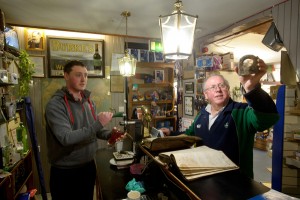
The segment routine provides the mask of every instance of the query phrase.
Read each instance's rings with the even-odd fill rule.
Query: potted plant
[[[19,82],[18,80],[19,88],[19,97],[24,97],[28,95],[30,90],[30,85],[34,71],[34,63],[32,63],[27,52],[24,50],[23,49],[20,53],[19,58],[18,70],[19,74]]]

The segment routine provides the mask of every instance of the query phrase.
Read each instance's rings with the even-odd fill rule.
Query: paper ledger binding
[[[179,171],[183,178],[188,181],[196,179],[201,177],[223,172],[238,169],[239,167],[234,163],[221,151],[215,150],[210,148],[206,146],[202,146],[198,147],[192,148],[182,150],[163,152],[159,154],[158,159],[166,163],[172,167],[176,170]]]
[[[180,136],[169,136],[161,138],[148,138],[144,139],[142,145],[150,151],[166,151],[182,149],[189,148],[195,144],[199,145],[200,143],[201,145],[201,138],[194,136],[178,135]]]

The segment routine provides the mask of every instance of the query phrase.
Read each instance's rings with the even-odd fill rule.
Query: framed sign
[[[190,96],[185,96],[184,99],[184,114],[189,116],[193,116],[194,114],[194,97]]]
[[[37,51],[44,51],[45,49],[45,35],[43,30],[37,29],[29,29],[25,28],[24,30],[25,40],[25,48],[26,50]]]
[[[120,75],[110,75],[110,91],[112,92],[116,92],[123,93],[124,91],[124,77]]]
[[[88,72],[88,77],[96,77],[105,78],[104,44],[104,40],[75,39],[75,38],[70,39],[68,38],[60,38],[50,37],[47,39],[48,45],[48,55],[49,77],[63,77],[63,68],[66,63],[71,60],[78,60],[84,63],[87,68]],[[94,54],[97,59],[97,62],[94,62]],[[97,46],[98,48],[98,53],[97,50]]]
[[[188,94],[194,94],[194,82],[185,82],[185,86],[184,84],[185,88],[185,93]]]
[[[29,57],[30,59],[34,65],[34,71],[35,71],[33,75],[31,76],[36,77],[45,77],[44,72],[45,60],[45,56],[41,55],[30,55]]]

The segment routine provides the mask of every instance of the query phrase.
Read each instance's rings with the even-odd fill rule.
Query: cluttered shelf
[[[33,181],[32,162],[32,152],[28,150],[28,153],[20,160],[13,165],[8,168],[6,172],[3,172],[3,178],[0,178],[0,197],[4,199],[17,199],[23,188],[26,184],[26,188],[31,189],[32,189],[33,185]]]
[[[148,68],[149,67],[164,68],[174,68],[174,63],[170,62],[171,63],[159,62],[137,62],[137,67],[144,67]]]
[[[152,101],[131,101],[129,102],[133,105],[148,105],[149,104],[150,106],[151,102]],[[161,104],[171,103],[174,101],[172,100],[159,100],[154,103]]]
[[[167,82],[163,82],[165,83],[148,83],[138,84],[139,88],[154,88],[158,87],[156,88],[163,87],[172,87],[172,84]]]

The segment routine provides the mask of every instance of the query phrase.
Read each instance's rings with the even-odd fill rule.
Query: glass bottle
[[[22,138],[23,140],[23,134],[22,136],[23,129],[21,125],[22,122],[21,121],[19,125],[16,129],[17,139],[16,149],[17,147],[17,152],[23,152],[24,146],[23,148],[23,143]]]
[[[16,132],[17,130],[17,139],[19,143],[19,139],[21,140],[23,147],[23,153],[26,153],[27,152],[29,148],[28,147],[27,132],[27,130],[23,123],[24,122],[20,122],[20,125],[18,126]]]
[[[9,141],[8,136],[6,136],[4,137],[5,141],[5,146],[3,148],[3,160],[4,170],[8,170],[13,164],[13,160],[12,156],[14,149],[13,151],[13,147],[12,145]]]
[[[2,99],[1,109],[6,120],[10,119],[8,118],[8,114],[6,104],[5,94],[2,94],[4,95],[0,98]]]
[[[100,54],[99,53],[98,44],[95,44],[95,52],[93,56],[93,60],[94,70],[100,70],[101,72],[102,68],[102,58]]]

